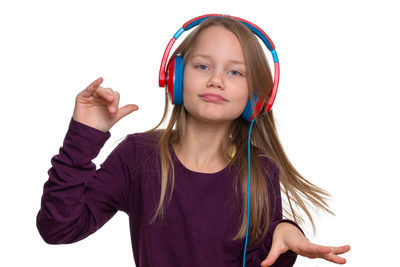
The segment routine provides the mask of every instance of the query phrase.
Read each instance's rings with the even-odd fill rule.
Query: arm
[[[265,254],[261,266],[292,266],[296,259],[296,254],[310,258],[321,258],[334,263],[343,264],[347,261],[338,255],[346,252],[350,250],[350,246],[346,245],[341,247],[325,246],[314,244],[308,241],[300,227],[290,220],[282,220],[272,225],[272,229],[268,232],[270,235],[266,240],[268,253]],[[280,200],[275,204],[279,206]],[[277,185],[275,185],[275,190],[278,190]],[[281,212],[281,205],[280,210]]]
[[[282,203],[280,186],[279,175],[279,169],[269,160],[261,158],[261,163],[268,168],[271,174],[270,175],[264,174],[269,179],[266,179],[268,188],[270,209],[270,223],[268,227],[268,230],[263,242],[255,248],[250,248],[246,251],[249,255],[249,259],[247,262],[247,253],[246,256],[246,266],[261,266],[261,262],[265,259],[271,250],[273,237],[276,228],[283,223],[289,223],[295,226],[303,233],[300,227],[294,222],[287,219],[283,219],[282,210]],[[297,258],[297,254],[290,250],[288,250],[278,256],[273,266],[276,267],[286,267],[293,266]]]
[[[306,239],[302,232],[291,224],[285,223],[280,223],[276,228],[273,235],[273,241],[271,249],[268,255],[264,261],[263,261],[261,266],[275,266],[275,261],[278,256],[288,250],[293,250],[298,254],[310,258],[321,258],[334,263],[341,264],[347,263],[345,259],[336,255],[342,254],[350,250],[350,246],[347,245],[339,247],[317,245],[310,242]]]
[[[272,212],[270,216],[272,218],[271,223],[262,247],[263,248],[260,255],[260,261],[257,266],[261,266],[261,261],[265,259],[270,252],[272,248],[273,243],[273,239],[275,231],[278,227],[284,224],[289,224],[293,226],[303,235],[305,234],[298,225],[293,221],[287,219],[283,219],[282,210],[282,202],[280,185],[279,174],[279,169],[274,165],[273,165],[271,177],[269,186],[270,202],[274,205],[270,208],[272,208]],[[272,266],[277,267],[286,267],[293,266],[297,258],[297,254],[289,249],[276,256],[278,257]]]
[[[121,151],[129,147],[127,139],[123,140],[110,154],[98,171],[92,161],[98,154],[101,148],[111,135],[76,121],[72,118],[62,146],[59,150],[59,154],[54,156],[51,161],[52,167],[48,170],[49,178],[43,188],[43,194],[41,200],[41,207],[37,215],[36,222],[39,233],[47,243],[52,244],[73,243],[85,238],[96,231],[110,219],[118,210],[127,211],[130,183],[129,179],[131,171],[125,159],[120,157]]]

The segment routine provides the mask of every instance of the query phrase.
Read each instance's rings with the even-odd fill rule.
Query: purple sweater
[[[233,169],[226,168],[216,173],[200,173],[189,170],[181,163],[170,145],[170,150],[175,170],[175,185],[171,202],[166,209],[164,220],[160,223],[148,224],[157,206],[160,193],[159,176],[159,155],[155,147],[156,139],[153,135],[138,133],[127,135],[109,155],[96,171],[96,165],[92,162],[111,135],[71,119],[68,130],[58,155],[54,156],[51,161],[52,167],[48,170],[49,179],[44,185],[40,209],[37,215],[37,228],[44,241],[50,244],[73,243],[85,238],[99,229],[119,210],[128,214],[129,218],[132,249],[136,267],[190,267],[200,266],[237,267],[242,266],[244,244],[244,240],[230,241],[239,228],[241,203],[235,200],[232,183]],[[278,173],[278,168],[263,157],[262,162],[270,169],[272,174],[267,180],[274,190],[270,192],[271,214],[272,221],[265,239],[259,246],[250,247],[248,242],[246,253],[246,267],[257,266],[266,258],[271,246],[273,230],[279,222],[286,221],[296,225],[293,221],[282,220],[282,207]],[[280,256],[273,266],[293,266],[297,256],[294,252],[289,251]]]

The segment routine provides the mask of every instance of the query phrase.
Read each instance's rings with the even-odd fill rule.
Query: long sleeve
[[[273,164],[271,175],[271,179],[268,185],[269,189],[269,198],[271,203],[272,203],[270,215],[271,221],[266,236],[264,240],[260,245],[255,248],[252,248],[252,252],[249,259],[248,264],[246,259],[246,266],[257,267],[261,266],[261,262],[265,260],[271,248],[272,244],[272,239],[276,226],[280,223],[285,222],[290,223],[298,227],[300,231],[304,234],[302,230],[296,223],[292,221],[287,219],[283,219],[282,210],[282,203],[280,186],[279,175],[279,169]],[[297,258],[297,254],[290,250],[283,254],[282,253],[271,267],[286,267],[293,266]]]
[[[62,146],[59,151],[51,160],[52,167],[48,171],[49,179],[44,183],[41,207],[36,218],[36,224],[41,237],[49,244],[73,243],[85,238],[99,229],[119,210],[127,212],[131,170],[128,166],[127,159],[121,158],[121,151],[129,148],[126,138],[112,151],[98,170],[92,160],[96,158],[104,144],[111,136],[110,132],[105,133],[101,131],[76,121],[72,117]]]

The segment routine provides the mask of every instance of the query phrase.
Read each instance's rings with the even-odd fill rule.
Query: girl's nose
[[[222,78],[223,73],[222,75],[221,73],[217,71],[213,71],[213,72],[210,77],[207,83],[207,87],[214,87],[223,89],[224,87],[223,81]]]

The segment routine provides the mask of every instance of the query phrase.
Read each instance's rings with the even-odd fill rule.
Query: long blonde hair
[[[293,167],[285,153],[279,140],[275,125],[275,120],[272,111],[260,113],[254,123],[251,136],[251,171],[249,241],[250,246],[256,244],[265,238],[270,222],[269,216],[271,207],[268,198],[268,189],[270,185],[263,174],[263,167],[258,157],[263,156],[271,160],[279,170],[279,178],[281,186],[281,190],[287,198],[287,203],[283,208],[285,213],[290,215],[296,223],[305,222],[293,206],[293,203],[305,213],[310,221],[315,233],[315,226],[312,216],[307,207],[312,205],[332,214],[325,200],[329,196],[327,192],[308,181]],[[218,26],[223,27],[236,35],[242,47],[245,59],[249,97],[255,92],[259,97],[267,98],[271,94],[273,82],[271,71],[262,48],[255,36],[249,29],[240,22],[228,16],[222,17],[211,17],[201,22],[182,42],[172,54],[171,58],[178,54],[182,56],[184,64],[190,55],[200,33],[205,29],[211,26]],[[161,190],[159,202],[152,219],[149,223],[153,223],[157,218],[162,219],[164,215],[164,210],[170,201],[173,193],[174,183],[174,170],[168,144],[181,144],[183,139],[186,119],[186,111],[183,105],[174,106],[166,129],[159,129],[160,125],[167,119],[169,104],[167,91],[165,87],[165,102],[164,113],[159,123],[152,129],[146,132],[156,134],[159,138],[158,147],[160,155],[161,171]],[[241,211],[241,227],[236,235],[232,240],[244,239],[246,234],[247,216],[247,141],[250,123],[239,117],[232,122],[226,134],[226,140],[230,139],[236,148],[236,154],[230,162],[229,167],[236,166],[240,170],[232,182],[240,183],[242,204]],[[230,158],[228,146],[224,146],[223,150],[226,160]],[[168,186],[170,186],[168,203],[165,203]],[[269,174],[271,170],[264,170]]]

